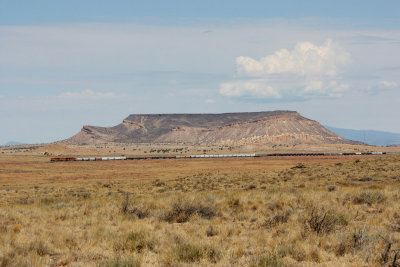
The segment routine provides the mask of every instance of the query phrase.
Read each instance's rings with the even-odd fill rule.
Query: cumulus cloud
[[[384,87],[393,88],[394,88],[398,87],[397,83],[393,81],[382,81],[381,83]]]
[[[399,87],[397,83],[393,81],[388,81],[384,80],[374,85],[369,87],[366,91],[371,95],[375,95],[383,92],[395,89]]]
[[[351,58],[349,53],[337,43],[336,43],[331,40],[327,40],[323,45],[319,46],[313,44],[309,42],[298,42],[293,50],[282,49],[271,55],[262,58],[258,61],[249,57],[245,57],[241,56],[236,59],[238,74],[244,76],[249,76],[258,77],[270,74],[289,73],[300,75],[322,75],[335,76],[340,72],[340,68],[351,63]]]
[[[236,59],[238,79],[228,82],[220,84],[220,94],[230,97],[250,97],[270,99],[293,99],[297,98],[302,99],[318,96],[333,97],[340,97],[349,86],[348,84],[342,81],[341,75],[343,68],[351,63],[351,55],[342,47],[337,43],[327,39],[324,44],[318,46],[309,42],[303,42],[297,43],[293,50],[281,49],[272,54],[257,60],[249,57],[241,56]]]
[[[65,92],[59,95],[60,98],[69,99],[83,99],[98,100],[109,99],[118,97],[119,96],[111,92],[104,92],[106,93],[99,92],[95,92],[91,90],[86,90],[82,92]]]
[[[299,90],[298,95],[306,97],[322,96],[335,97],[341,97],[345,91],[349,88],[349,84],[344,82],[340,79],[318,79],[314,80],[306,80],[300,88],[304,88],[305,89]]]
[[[220,87],[220,93],[225,96],[236,97],[244,96],[249,97],[256,97],[271,98],[278,99],[282,96],[272,87],[268,85],[266,80],[258,79],[259,80],[241,81],[236,81],[232,82],[222,83]]]

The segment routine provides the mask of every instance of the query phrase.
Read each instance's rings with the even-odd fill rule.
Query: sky
[[[222,0],[184,1],[172,0],[168,1],[40,0],[0,0],[0,144],[12,141],[31,143],[47,143],[67,138],[80,131],[83,125],[115,126],[130,114],[157,113],[211,113],[286,110],[294,110],[306,117],[333,127],[353,129],[369,129],[400,133],[400,1],[339,0],[313,1],[228,1]]]

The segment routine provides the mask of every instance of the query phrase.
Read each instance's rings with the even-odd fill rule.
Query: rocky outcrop
[[[305,118],[293,111],[272,111],[267,112],[228,113],[218,114],[144,114],[130,115],[119,124],[113,127],[84,126],[80,132],[63,142],[74,144],[97,144],[111,142],[142,143],[181,143],[204,144],[224,144],[231,145],[254,144],[260,143],[265,144],[272,144],[327,143],[352,143],[347,140],[326,129],[318,122]]]

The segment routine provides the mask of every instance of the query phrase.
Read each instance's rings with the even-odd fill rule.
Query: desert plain
[[[208,147],[135,145],[76,146],[61,144],[6,147],[0,148],[0,266],[400,266],[400,161],[399,148],[383,148],[358,145],[330,145],[286,147]],[[119,156],[216,153],[245,153],[250,151],[256,152],[315,151],[388,151],[387,155],[348,156],[172,159],[86,162],[50,162],[51,156],[114,155]]]

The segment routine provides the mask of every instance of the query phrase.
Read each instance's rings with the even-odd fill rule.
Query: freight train
[[[122,160],[135,160],[158,159],[173,159],[212,158],[236,158],[259,157],[277,157],[300,156],[338,156],[342,155],[346,156],[353,155],[383,155],[387,152],[372,152],[342,153],[337,153],[325,152],[323,153],[266,153],[244,154],[224,154],[216,155],[218,154],[210,155],[187,155],[165,156],[124,157],[87,157],[83,158],[71,157],[61,157],[51,158],[51,162],[55,162],[78,161],[99,161]]]

